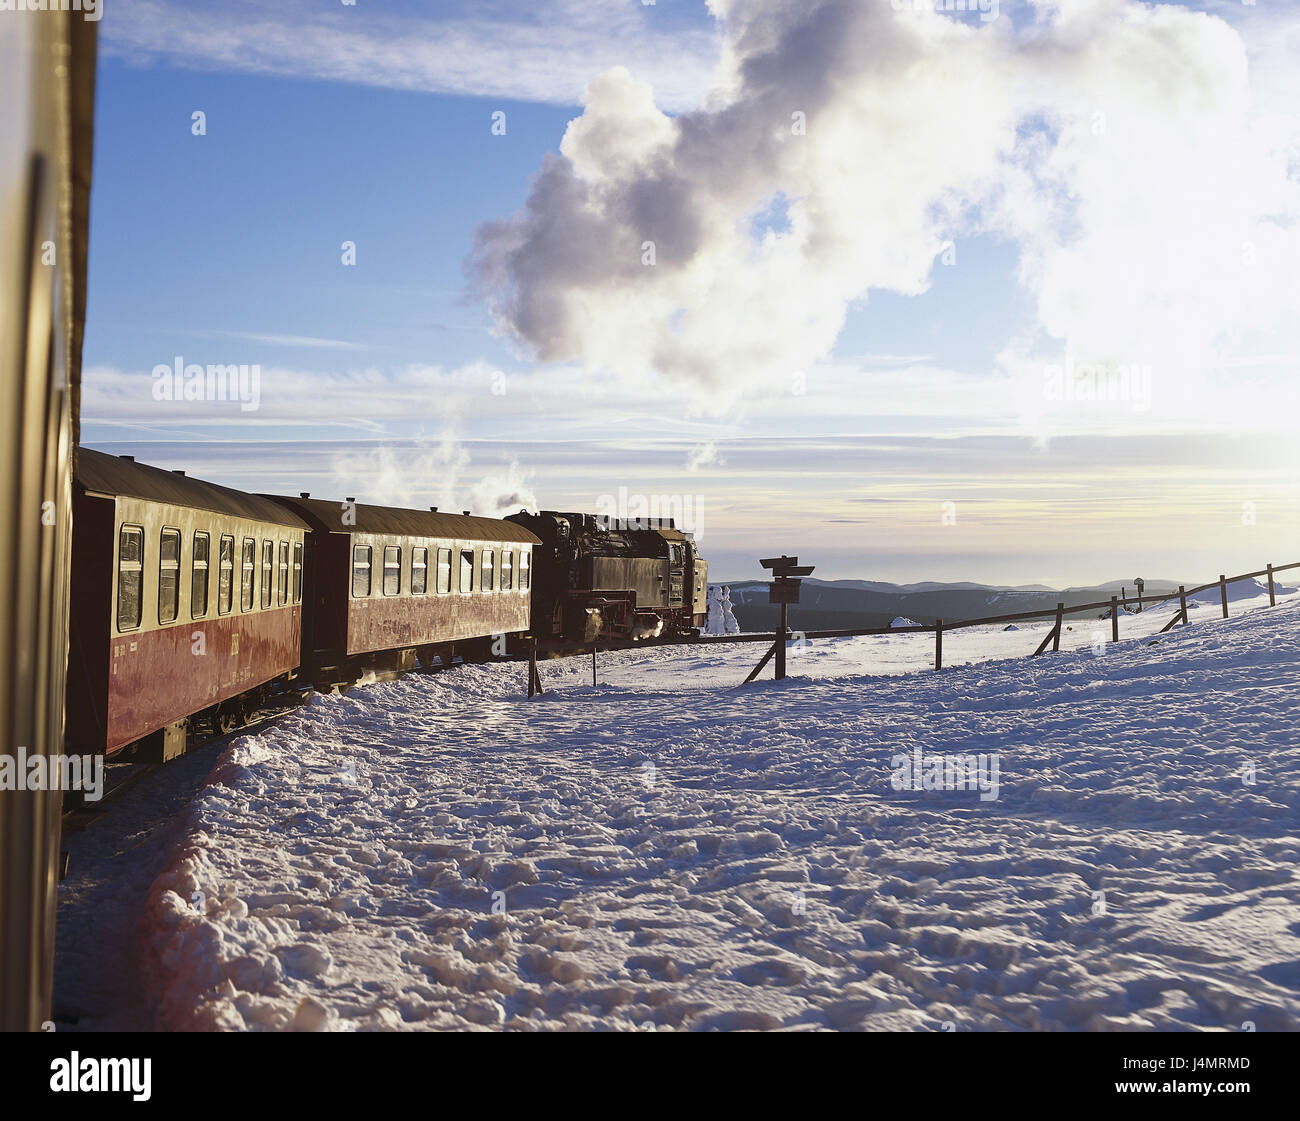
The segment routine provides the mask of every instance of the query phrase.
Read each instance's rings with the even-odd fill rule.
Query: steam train
[[[1,35],[0,183],[6,200],[0,231],[0,491],[13,530],[0,538],[0,576],[10,593],[0,597],[0,758],[10,776],[32,761],[50,766],[67,754],[176,753],[194,720],[225,730],[240,722],[267,692],[300,682],[327,685],[367,669],[482,656],[502,637],[538,636],[553,644],[589,634],[593,610],[600,612],[599,637],[669,635],[704,621],[704,596],[691,580],[703,563],[671,526],[602,544],[590,536],[581,556],[541,547],[542,537],[515,521],[244,493],[79,447],[79,403],[85,311],[98,22],[53,5],[38,16],[8,18]],[[49,1025],[63,793],[54,782],[27,789],[0,783],[0,1031],[35,1031]],[[624,586],[611,586],[616,568],[602,564],[574,577],[551,566],[588,563],[584,558],[630,561]]]
[[[624,637],[637,639],[684,635],[705,624],[707,609],[707,566],[693,539],[666,519],[614,520],[587,514],[544,511],[537,515],[521,512],[506,519],[530,530],[538,539],[538,578],[533,598],[533,630],[537,635],[586,642]]]
[[[273,693],[309,683],[320,690],[350,682],[369,671],[398,671],[521,650],[536,639],[548,650],[603,641],[668,639],[688,634],[706,620],[706,565],[692,538],[667,522],[605,525],[590,515],[526,512],[499,519],[317,499],[250,494],[81,447],[73,493],[73,584],[68,696],[69,751],[165,761],[183,752],[192,725],[222,733],[241,723]]]

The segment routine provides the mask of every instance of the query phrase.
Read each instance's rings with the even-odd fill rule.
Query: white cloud
[[[785,372],[752,381],[724,420],[690,415],[697,398],[691,385],[588,373],[573,365],[505,370],[483,361],[452,368],[422,365],[344,369],[262,366],[257,410],[244,412],[237,401],[155,400],[151,372],[91,365],[83,376],[83,426],[110,439],[123,429],[164,436],[184,431],[204,439],[241,440],[260,429],[264,440],[301,439],[307,432],[333,439],[365,437],[422,438],[451,426],[467,439],[578,441],[617,438],[627,450],[644,441],[670,437],[686,441],[682,461],[689,473],[724,464],[725,446],[736,437],[833,433],[942,435],[1031,434],[1043,440],[1060,435],[1291,431],[1300,401],[1300,351],[1227,357],[1198,380],[1152,365],[1148,381],[1133,385],[1143,396],[1123,392],[1122,369],[1089,370],[1077,354],[1069,362],[1059,353],[1038,354],[1021,340],[1005,348],[994,373],[947,369],[927,355],[872,356],[828,361],[809,367],[796,386]],[[1062,392],[1050,395],[1049,376],[1055,366],[1072,373],[1083,388],[1091,381],[1099,387],[1096,400]],[[186,354],[186,359],[257,359],[256,350]]]
[[[1290,331],[1300,295],[1300,194],[1288,167],[1299,131],[1295,117],[1263,123],[1252,100],[1247,49],[1232,26],[1204,13],[1119,0],[1036,0],[1039,18],[1018,28],[1007,17],[987,24],[848,0],[711,0],[727,32],[716,87],[701,107],[671,119],[657,107],[650,83],[618,67],[588,85],[583,115],[568,126],[559,155],[544,162],[524,210],[479,230],[472,270],[500,328],[544,361],[573,361],[635,377],[654,370],[696,388],[714,409],[729,407],[746,388],[811,366],[830,352],[852,303],[879,289],[914,295],[926,291],[933,261],[946,241],[977,231],[1009,235],[1021,246],[1021,279],[1036,300],[1038,331],[1009,345],[1007,380],[1054,362],[1144,364],[1173,385],[1199,386],[1224,358]]]

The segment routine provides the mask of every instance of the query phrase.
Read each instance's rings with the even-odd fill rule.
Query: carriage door
[[[670,543],[669,547],[670,557],[670,574],[668,606],[673,607],[683,606],[684,577],[684,547],[680,544]]]

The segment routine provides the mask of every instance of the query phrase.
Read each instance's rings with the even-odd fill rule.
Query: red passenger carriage
[[[538,538],[527,529],[504,520],[453,514],[314,499],[305,496],[275,499],[310,523],[306,565],[307,611],[303,633],[303,672],[319,681],[346,680],[360,668],[388,670],[413,668],[419,659],[427,665],[436,655],[445,665],[456,654],[479,657],[489,654],[493,638],[529,630],[532,554]]]
[[[74,500],[72,640],[69,669],[69,746],[74,752],[111,754],[134,744],[145,757],[167,759],[183,751],[189,717],[209,717],[219,728],[229,728],[277,682],[287,682],[299,663],[305,522],[289,510],[270,500],[83,448],[79,452]]]

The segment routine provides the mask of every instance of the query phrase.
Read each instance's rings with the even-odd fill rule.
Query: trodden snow
[[[738,686],[765,647],[744,643],[602,654],[595,688],[589,659],[543,662],[544,696],[524,698],[525,670],[516,664],[468,666],[317,698],[264,731],[235,739],[189,807],[159,876],[137,904],[140,936],[119,953],[152,1027],[168,1029],[506,1029],[1293,1030],[1300,1026],[1300,745],[1300,597],[1289,595],[1270,610],[1258,591],[1234,598],[1231,620],[1207,603],[1157,640],[1174,604],[1122,618],[1122,641],[1110,644],[1110,620],[1073,621],[1060,653],[1029,659],[1047,624],[961,629],[945,636],[945,672],[932,673],[933,634],[821,640],[791,650],[789,680]],[[982,789],[930,789],[918,774],[953,777],[940,765],[960,755],[981,759]],[[112,1024],[112,1010],[82,1008],[88,1023]],[[77,939],[76,912],[60,939]]]

